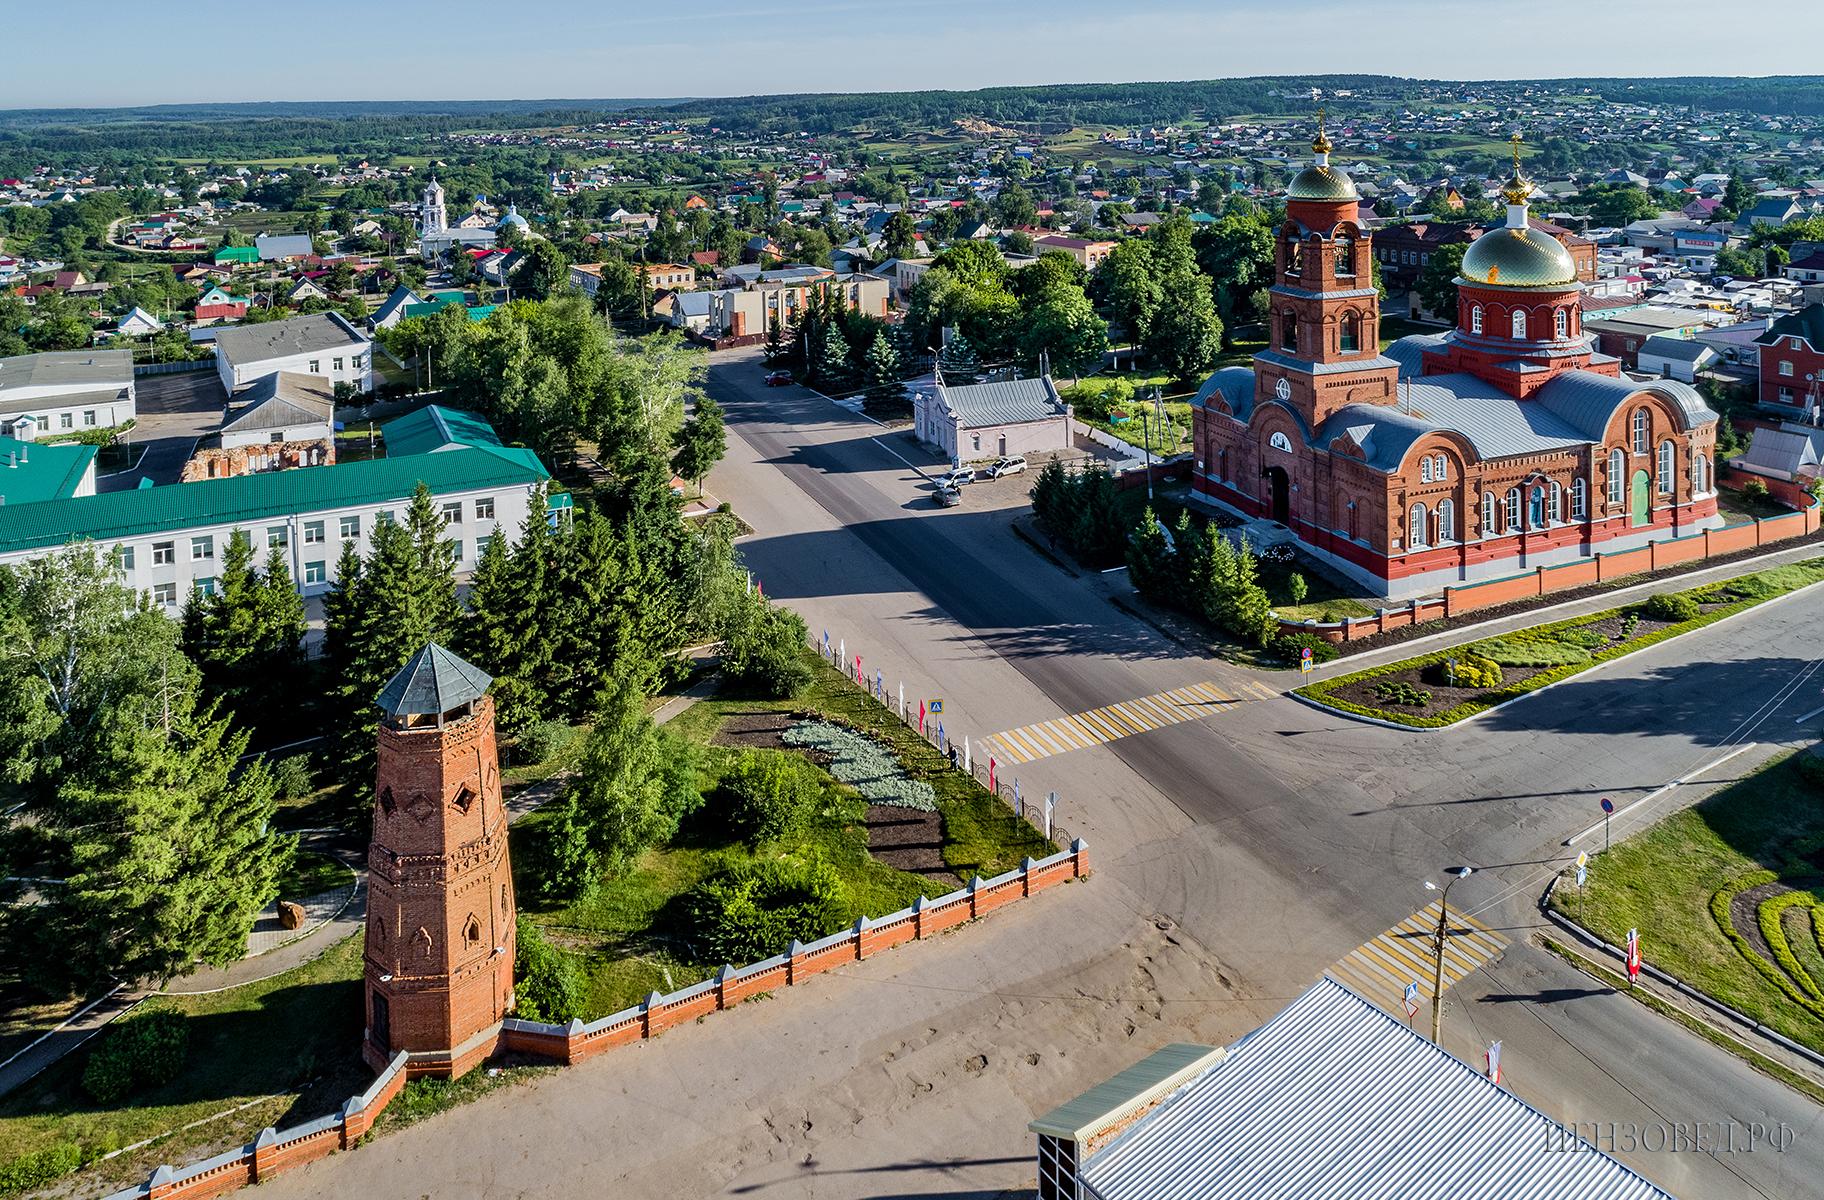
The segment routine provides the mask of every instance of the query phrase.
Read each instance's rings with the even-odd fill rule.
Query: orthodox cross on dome
[[[1510,138],[1514,165],[1513,173],[1502,190],[1502,197],[1509,209],[1509,227],[1526,228],[1525,208],[1530,197],[1533,184],[1523,176],[1520,160],[1521,135],[1516,131]]]
[[[1313,151],[1320,155],[1327,155],[1333,147],[1325,132],[1325,110],[1321,105],[1318,111],[1318,132],[1312,144]],[[1323,165],[1322,159],[1318,165]]]

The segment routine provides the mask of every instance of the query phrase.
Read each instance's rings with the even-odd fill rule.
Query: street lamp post
[[[1454,879],[1444,887],[1440,905],[1440,918],[1434,942],[1435,966],[1433,1008],[1433,1044],[1439,1044],[1441,1036],[1441,1002],[1442,980],[1445,946],[1448,933],[1448,893],[1454,883],[1472,874],[1474,869],[1465,865],[1457,871]],[[1433,883],[1426,881],[1424,885],[1427,890],[1437,890]]]

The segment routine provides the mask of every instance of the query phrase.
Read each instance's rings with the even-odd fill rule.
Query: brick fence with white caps
[[[744,967],[725,966],[711,979],[664,996],[654,991],[643,1003],[587,1024],[577,1019],[564,1026],[506,1018],[484,1034],[494,1039],[493,1052],[515,1051],[573,1064],[618,1046],[629,1044],[766,991],[789,986],[911,940],[929,937],[1048,887],[1088,875],[1086,844],[1079,838],[1066,850],[1037,861],[1028,857],[1019,868],[987,880],[976,877],[964,888],[935,899],[920,898],[910,907],[876,919],[859,918],[853,927],[806,945],[795,941],[785,953]],[[160,1165],[147,1182],[113,1194],[108,1200],[208,1200],[341,1150],[353,1149],[408,1080],[408,1054],[399,1052],[364,1094],[349,1099],[338,1112],[286,1130],[266,1129],[250,1144],[181,1169]]]

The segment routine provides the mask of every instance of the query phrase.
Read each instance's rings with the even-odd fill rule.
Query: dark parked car
[[[764,379],[765,386],[771,387],[791,385],[794,381],[790,372],[784,371],[776,371],[768,374]]]
[[[939,507],[953,507],[961,504],[960,493],[955,487],[940,486],[933,493],[933,501]]]

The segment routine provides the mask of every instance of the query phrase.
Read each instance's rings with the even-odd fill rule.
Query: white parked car
[[[939,488],[947,488],[954,489],[966,484],[974,482],[976,476],[972,470],[965,468],[960,468],[951,471],[941,477],[936,481]]]
[[[1024,457],[1020,456],[1001,457],[985,469],[984,474],[990,478],[999,478],[1004,476],[1022,473],[1027,469],[1027,463]]]

